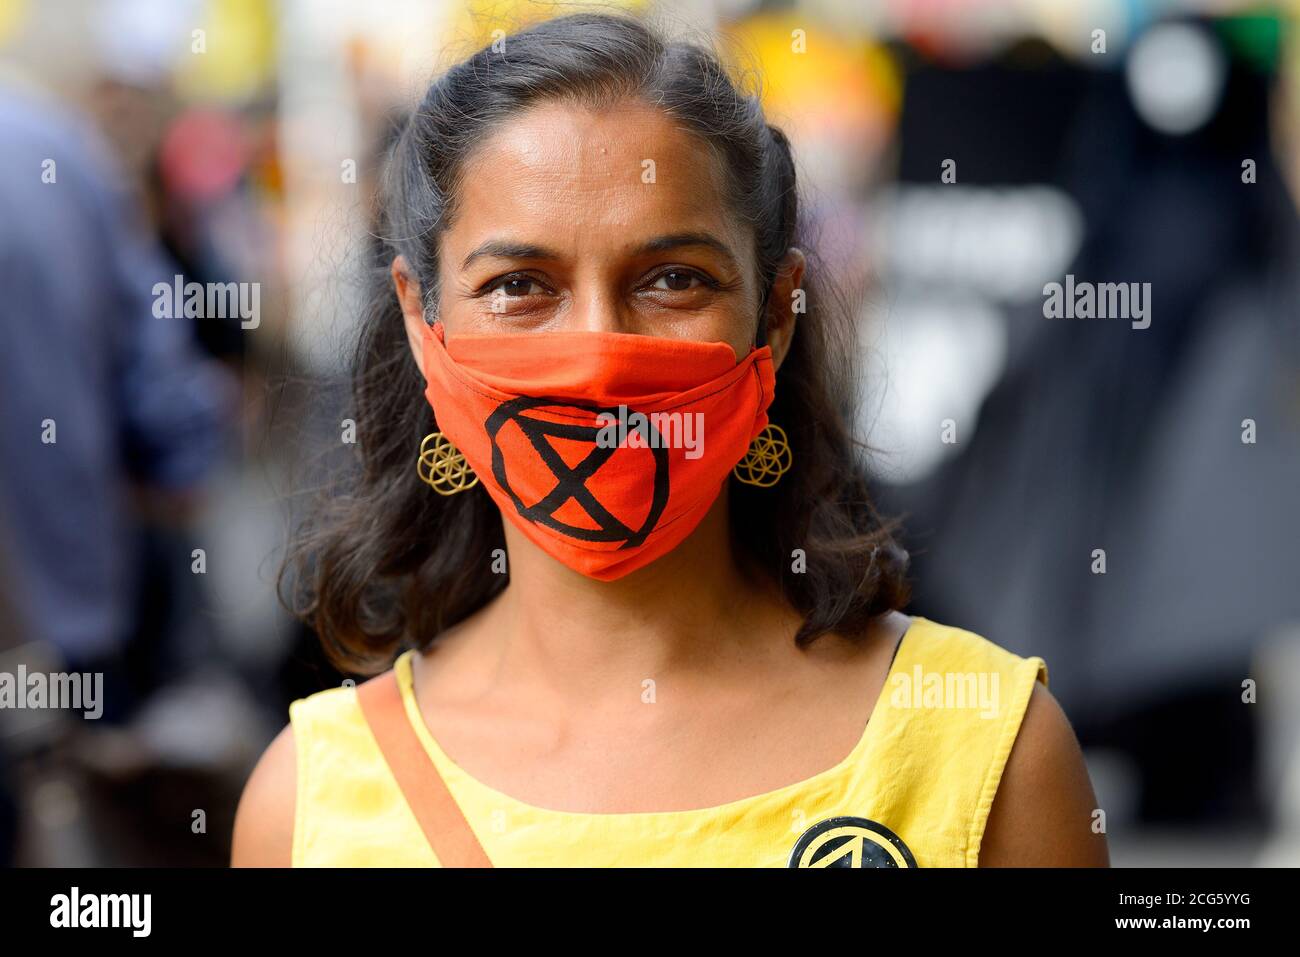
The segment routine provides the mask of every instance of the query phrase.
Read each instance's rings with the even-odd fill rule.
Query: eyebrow
[[[702,247],[710,249],[723,257],[734,270],[739,268],[736,258],[726,244],[705,232],[681,232],[652,238],[633,250],[634,255],[668,251],[688,247]],[[476,247],[463,261],[461,268],[466,269],[476,260],[484,257],[511,259],[558,260],[563,257],[557,252],[544,246],[501,240],[488,240]]]
[[[739,264],[728,246],[713,236],[702,232],[683,232],[661,236],[651,239],[634,251],[638,255],[654,252],[663,252],[685,247],[703,247],[711,249],[723,257],[733,269],[738,269]]]
[[[499,240],[488,240],[478,246],[466,257],[461,266],[462,270],[467,269],[476,259],[485,258],[528,259],[551,260],[560,259],[559,254],[542,246]]]

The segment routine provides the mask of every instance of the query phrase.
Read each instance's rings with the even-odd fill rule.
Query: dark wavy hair
[[[360,457],[297,529],[280,576],[281,596],[292,579],[293,595],[285,603],[316,631],[331,662],[342,671],[364,673],[384,667],[403,644],[423,649],[444,630],[477,611],[506,586],[506,575],[488,573],[494,549],[505,547],[500,511],[481,487],[454,497],[431,494],[413,468],[421,438],[437,428],[408,340],[389,270],[395,256],[404,256],[424,292],[428,317],[437,311],[439,235],[455,214],[458,178],[471,151],[510,118],[541,102],[560,100],[597,106],[634,96],[662,110],[716,153],[728,177],[730,207],[753,227],[758,275],[766,305],[779,262],[793,245],[818,262],[801,233],[795,167],[787,137],[764,119],[757,95],[742,92],[711,49],[693,43],[668,41],[640,21],[624,15],[578,13],[548,21],[507,37],[500,50],[485,47],[435,80],[388,150],[371,242],[366,308],[353,360],[353,399]],[[762,489],[732,482],[730,531],[745,564],[769,576],[804,619],[795,641],[804,644],[830,632],[859,636],[871,618],[905,604],[907,556],[872,507],[853,435],[853,314],[810,267],[804,284],[805,308],[780,371],[770,417],[791,435],[794,465],[776,486]],[[796,571],[795,549],[802,549],[804,569]],[[757,319],[762,342],[765,308]]]

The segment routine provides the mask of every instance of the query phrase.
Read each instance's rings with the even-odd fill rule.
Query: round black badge
[[[844,816],[826,819],[815,824],[802,834],[793,848],[788,866],[794,868],[841,867],[870,868],[916,868],[917,864],[910,850],[894,832],[874,821],[859,817]]]

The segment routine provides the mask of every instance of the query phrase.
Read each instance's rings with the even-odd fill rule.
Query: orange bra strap
[[[445,867],[493,867],[491,863],[411,724],[394,672],[390,670],[357,686],[358,703],[384,757],[419,825],[440,863]]]

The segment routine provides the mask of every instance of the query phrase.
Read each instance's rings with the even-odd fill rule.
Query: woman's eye
[[[533,294],[531,290],[536,287],[540,290],[538,283],[529,277],[509,277],[497,282],[490,290],[495,294],[513,298],[522,297]]]
[[[652,288],[670,291],[689,291],[692,287],[692,283],[701,282],[700,277],[692,273],[680,271],[671,271],[658,276]]]

